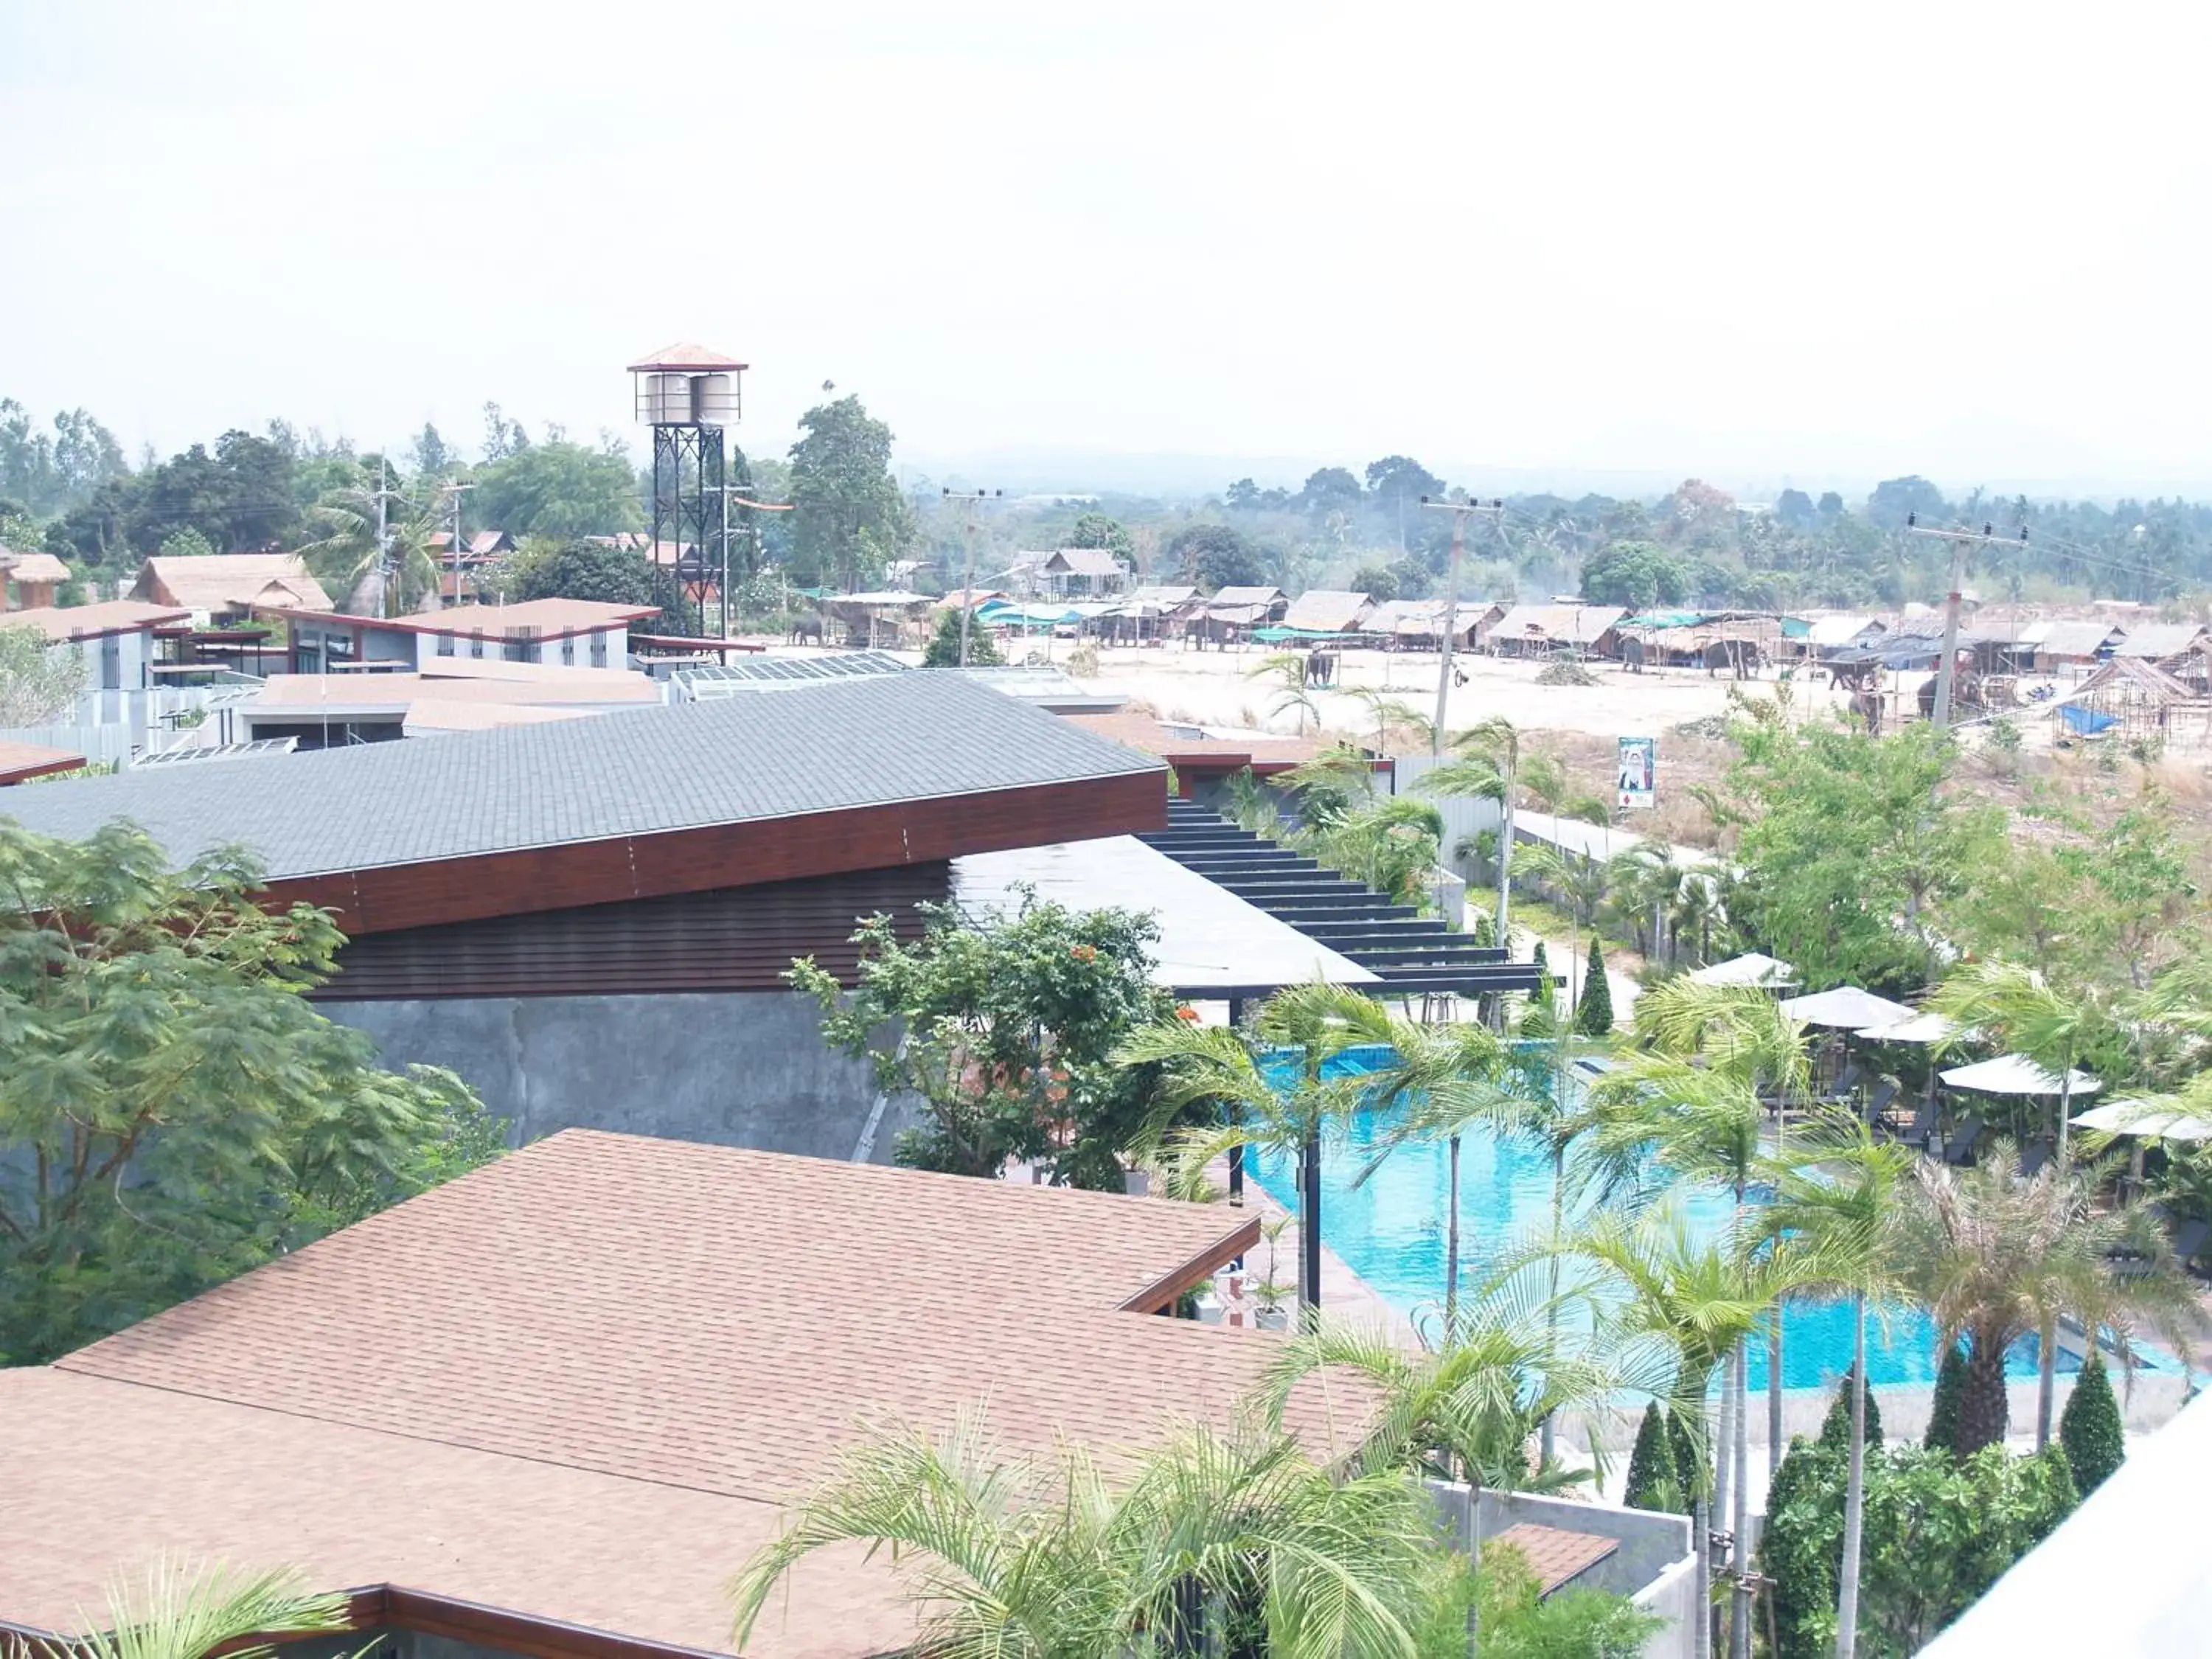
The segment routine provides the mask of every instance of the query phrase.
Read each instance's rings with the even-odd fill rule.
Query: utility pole
[[[720,637],[726,641],[731,637],[730,623],[731,568],[729,507],[733,498],[739,507],[757,512],[789,512],[792,505],[763,502],[751,498],[747,492],[753,485],[725,482],[719,489],[720,522]],[[760,555],[757,528],[749,526],[745,532],[755,538],[756,575]],[[726,662],[727,655],[724,653],[721,659]]]
[[[376,568],[378,578],[378,601],[386,617],[392,615],[392,573],[389,568],[390,556],[387,504],[398,493],[389,489],[386,459],[379,455],[379,484],[373,495],[377,505]]]
[[[1419,499],[1423,507],[1447,512],[1453,515],[1449,562],[1440,629],[1442,651],[1431,744],[1432,757],[1440,757],[1443,750],[1449,691],[1451,679],[1460,578],[1467,521],[1478,515],[1497,520],[1502,516],[1503,499],[1495,499],[1486,504],[1476,500],[1455,502],[1424,495]]]
[[[1991,524],[1986,522],[1978,533],[1967,530],[1948,530],[1917,526],[1917,514],[1908,514],[1907,533],[1948,542],[1951,545],[1951,564],[1947,598],[1942,653],[1938,667],[1936,696],[1932,714],[1933,725],[1940,731],[1949,729],[1953,717],[1955,670],[1966,550],[1973,545],[2027,545],[2029,532],[2023,526],[2016,538],[1996,537]]]
[[[460,600],[462,496],[465,491],[477,486],[449,479],[444,487],[452,495],[452,526],[449,556],[453,580],[453,605],[459,606]]]
[[[975,544],[978,508],[984,501],[1003,498],[1003,489],[965,491],[952,491],[949,487],[943,489],[942,495],[947,501],[957,499],[965,504],[964,539],[964,564],[960,622],[958,665],[963,669],[969,665],[970,628],[974,608]]]

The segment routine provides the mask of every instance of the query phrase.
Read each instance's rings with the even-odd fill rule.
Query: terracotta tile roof
[[[70,1356],[50,1370],[0,1371],[0,1464],[10,1471],[0,1520],[0,1621],[63,1625],[113,1568],[164,1548],[232,1559],[298,1560],[332,1585],[392,1582],[547,1619],[709,1649],[727,1648],[726,1577],[775,1526],[775,1504],[805,1486],[863,1419],[939,1426],[981,1401],[1000,1442],[1042,1452],[1065,1436],[1108,1454],[1147,1443],[1176,1420],[1228,1421],[1277,1349],[1274,1336],[1135,1312],[1250,1242],[1242,1212],[570,1130]],[[833,1560],[769,1630],[761,1653],[859,1656],[899,1645],[884,1569]],[[1295,1402],[1294,1422],[1323,1455],[1358,1429],[1340,1390],[1332,1416],[1317,1396]]]
[[[1486,1542],[1515,1548],[1524,1557],[1540,1581],[1540,1595],[1549,1595],[1617,1552],[1620,1546],[1616,1539],[1522,1522]]]
[[[0,785],[17,783],[57,772],[78,769],[87,763],[85,757],[71,750],[29,743],[0,740]]]
[[[39,629],[49,641],[58,641],[190,623],[191,611],[176,606],[125,599],[76,606],[35,609],[0,613],[0,627],[28,627]]]

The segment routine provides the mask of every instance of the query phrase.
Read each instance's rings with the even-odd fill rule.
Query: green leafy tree
[[[940,1441],[907,1429],[881,1431],[837,1454],[828,1476],[789,1512],[781,1536],[747,1562],[734,1584],[738,1647],[774,1630],[769,1606],[787,1574],[817,1550],[858,1546],[904,1560],[922,1622],[916,1652],[1022,1659],[1089,1659],[1197,1650],[1210,1618],[1238,1626],[1233,1649],[1283,1659],[1409,1659],[1433,1606],[1442,1562],[1431,1508],[1417,1483],[1396,1470],[1346,1475],[1309,1462],[1286,1437],[1227,1439],[1200,1428],[1184,1431],[1116,1481],[1092,1457],[1069,1447],[1048,1462],[1010,1457],[993,1448],[978,1419],[968,1418]]]
[[[1587,1036],[1600,1037],[1609,1036],[1613,1029],[1614,1015],[1609,984],[1603,960],[1599,936],[1594,931],[1590,938],[1585,982],[1576,1016],[1576,1029]]]
[[[529,548],[514,562],[511,596],[520,600],[561,598],[615,605],[647,605],[654,603],[653,570],[641,552],[605,543],[575,538]]]
[[[1224,524],[1209,523],[1191,526],[1173,535],[1162,551],[1164,566],[1180,572],[1184,580],[1212,591],[1228,586],[1260,586],[1268,582],[1267,567],[1260,546],[1237,528]]]
[[[1581,595],[1592,603],[1625,606],[1639,610],[1660,605],[1680,605],[1692,598],[1687,570],[1672,554],[1650,542],[1624,541],[1615,543],[1588,561],[1583,569]]]
[[[1353,572],[1351,580],[1351,590],[1366,594],[1375,600],[1386,603],[1399,598],[1400,580],[1389,567],[1381,562],[1370,562],[1362,565]]]
[[[869,416],[857,396],[850,395],[809,409],[799,422],[803,434],[789,451],[794,576],[806,586],[832,579],[849,592],[887,560],[897,558],[914,537],[912,514],[889,467],[894,434],[887,424]]]
[[[1810,988],[1848,983],[1910,993],[1928,983],[1951,908],[1969,910],[1977,873],[2000,865],[2005,848],[2002,812],[1944,787],[1951,776],[1954,753],[1943,734],[1923,725],[1881,739],[1825,725],[1791,726],[1752,720],[1734,726],[1742,754],[1717,802],[1722,817],[1739,829],[1735,857],[1744,873],[1729,895],[1732,919],[1763,947],[1796,965]]]
[[[1675,1475],[1675,1492],[1680,1507],[1676,1512],[1688,1514],[1693,1494],[1702,1487],[1709,1490],[1712,1478],[1708,1459],[1701,1450],[1682,1413],[1670,1407],[1666,1414],[1668,1440],[1673,1450]]]
[[[216,556],[218,550],[198,528],[188,526],[172,533],[163,540],[158,551],[164,557],[194,557]]]
[[[1960,1412],[1966,1382],[1967,1359],[1963,1343],[1953,1340],[1944,1344],[1932,1395],[1930,1419],[1922,1443],[1926,1449],[1958,1451]]]
[[[4,613],[0,613],[0,726],[45,725],[75,706],[88,683],[88,667],[82,652],[73,647],[54,649],[43,631],[33,626],[13,625]]]
[[[924,654],[923,666],[935,668],[960,666],[962,621],[958,608],[947,608],[940,611],[935,630]],[[971,619],[969,626],[968,658],[969,665],[999,665],[1006,661],[989,631]]]
[[[900,1137],[896,1157],[905,1166],[995,1178],[1009,1159],[1051,1159],[1060,1182],[1113,1191],[1122,1188],[1121,1153],[1146,1123],[1152,1077],[1109,1058],[1130,1035],[1170,1016],[1172,1002],[1151,982],[1151,950],[1158,931],[1150,915],[1115,909],[1074,912],[1029,896],[1017,912],[968,925],[951,906],[927,906],[921,939],[904,942],[888,915],[866,920],[852,937],[860,951],[857,987],[848,994],[811,957],[797,961],[786,977],[822,1006],[823,1037],[835,1050],[870,1060],[881,1091],[919,1097],[925,1121]]]
[[[2124,1435],[2120,1413],[2100,1352],[2093,1348],[2084,1363],[2061,1419],[2059,1437],[2077,1490],[2084,1498],[2102,1484],[2125,1460]]]
[[[453,1074],[419,1066],[401,1076],[377,1069],[368,1038],[319,1016],[303,994],[330,977],[342,936],[325,913],[303,905],[272,915],[255,905],[258,871],[236,848],[209,854],[173,873],[161,848],[135,827],[112,824],[82,843],[57,841],[0,823],[0,1348],[15,1362],[39,1362],[147,1316],[330,1230],[434,1185],[483,1145],[481,1107]]]
[[[399,615],[411,611],[440,590],[441,570],[429,542],[438,529],[439,498],[434,492],[410,495],[399,490],[396,477],[381,486],[372,477],[328,492],[306,512],[303,530],[309,538],[296,550],[310,572],[328,586],[341,605],[367,615]]]
[[[1547,942],[1539,939],[1534,946],[1532,962],[1539,978],[1538,987],[1528,993],[1528,1002],[1532,1012],[1540,1012],[1548,1019],[1554,1017],[1557,996],[1553,975],[1549,964]]]
[[[563,440],[524,445],[476,469],[465,507],[468,518],[474,525],[498,527],[514,536],[540,536],[564,540],[641,530],[645,525],[637,477],[627,455],[617,449],[592,447]]]
[[[1567,1589],[1543,1596],[1540,1580],[1518,1551],[1507,1543],[1485,1546],[1479,1575],[1480,1652],[1484,1659],[1638,1659],[1664,1621],[1622,1596],[1588,1589]],[[1420,1650],[1420,1659],[1463,1659],[1468,1650],[1467,1626],[1462,1618],[1455,1644],[1444,1631]]]
[[[1103,513],[1087,512],[1079,517],[1068,532],[1063,545],[1072,548],[1108,550],[1126,565],[1134,565],[1135,546],[1129,532],[1121,521]]]

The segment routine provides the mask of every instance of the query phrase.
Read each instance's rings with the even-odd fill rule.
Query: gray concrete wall
[[[868,1160],[890,1163],[896,1133],[912,1121],[910,1103],[879,1103],[869,1066],[831,1052],[821,1039],[817,1005],[794,992],[319,1002],[319,1011],[373,1037],[386,1065],[428,1064],[451,1068],[476,1089],[491,1111],[509,1120],[518,1145],[568,1127],[586,1127],[842,1159],[854,1158],[873,1127]]]
[[[1484,1490],[1477,1498],[1478,1534],[1486,1540],[1524,1522],[1616,1539],[1621,1546],[1613,1555],[1577,1579],[1577,1583],[1632,1596],[1643,1591],[1675,1563],[1691,1553],[1691,1522],[1680,1516],[1524,1493]]]

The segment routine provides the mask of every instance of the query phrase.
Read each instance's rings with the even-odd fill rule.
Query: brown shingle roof
[[[1553,1528],[1531,1522],[1522,1522],[1497,1535],[1490,1543],[1518,1550],[1538,1577],[1540,1595],[1548,1595],[1619,1551],[1619,1541],[1609,1537]]]
[[[1241,1212],[570,1130],[65,1358],[50,1370],[0,1372],[0,1462],[10,1474],[0,1512],[0,1621],[63,1624],[112,1569],[165,1548],[237,1560],[299,1560],[328,1584],[396,1582],[527,1614],[707,1648],[727,1645],[722,1583],[775,1524],[774,1504],[805,1486],[863,1418],[937,1425],[983,1400],[997,1438],[1041,1451],[1063,1435],[1104,1451],[1144,1443],[1173,1420],[1226,1421],[1277,1349],[1272,1336],[1139,1313],[1251,1242]],[[795,1594],[788,1627],[773,1619],[764,1652],[855,1655],[880,1651],[890,1605],[879,1577],[863,1577],[823,1598]],[[1316,1443],[1329,1434],[1316,1400],[1293,1418]]]
[[[1126,710],[1101,714],[1076,714],[1062,716],[1075,725],[1143,752],[1166,759],[1172,764],[1215,761],[1232,768],[1247,764],[1297,764],[1313,759],[1326,746],[1317,735],[1275,737],[1261,740],[1185,736],[1149,714]]]

